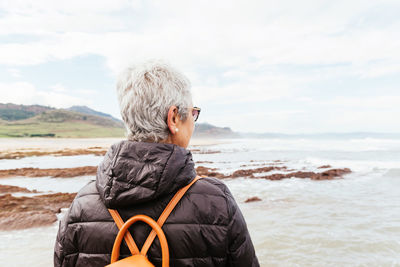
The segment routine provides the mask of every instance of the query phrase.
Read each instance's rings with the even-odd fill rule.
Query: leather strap
[[[170,201],[157,221],[158,225],[162,227],[164,223],[174,208],[186,192],[195,182],[201,178],[200,176],[196,176],[191,183],[184,187],[180,189]],[[141,253],[142,255],[146,255],[148,250],[150,247],[156,236],[156,233],[153,229],[150,234],[146,240],[142,248]]]
[[[157,221],[157,223],[161,228],[172,211],[183,196],[190,187],[198,180],[203,177],[198,176],[193,179],[193,181],[186,186],[180,189],[174,196],[170,201]],[[139,254],[146,255],[148,250],[150,247],[156,236],[156,231],[152,230],[145,242],[140,252],[129,231],[126,232],[124,238],[132,254],[132,255]],[[124,223],[117,210],[109,209],[110,213],[117,225],[120,230]]]
[[[129,231],[128,230],[124,236],[125,241],[128,246],[129,249],[133,256],[140,253],[138,248],[131,235]],[[121,229],[124,223],[123,219],[120,216],[117,210],[112,209],[108,209],[116,224],[119,230]]]

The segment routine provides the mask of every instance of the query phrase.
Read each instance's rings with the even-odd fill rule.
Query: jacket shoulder
[[[218,231],[224,231],[226,235],[226,231],[225,229],[229,223],[229,213],[230,209],[229,204],[229,199],[227,196],[227,186],[222,182],[213,178],[202,178],[192,185],[179,202],[171,215],[168,219],[167,224],[176,224],[193,225],[197,227],[196,225],[201,225],[212,230],[216,227],[224,227],[222,228],[218,228]]]
[[[74,223],[85,222],[99,222],[111,219],[109,212],[102,202],[98,191],[96,187],[95,181],[91,181],[91,182],[84,186],[77,194],[70,207],[67,220],[68,224]]]
[[[78,193],[72,203],[68,211],[61,220],[55,248],[54,261],[54,266],[104,266],[110,259],[109,253],[112,249],[113,241],[118,230],[106,207],[102,203],[94,181],[92,181],[83,187]]]
[[[98,194],[99,194],[97,189],[95,185],[95,182],[96,181],[92,180],[78,191],[76,198],[82,197],[87,195]]]
[[[224,182],[216,178],[208,177],[204,177],[200,179],[192,186],[194,188],[189,192],[194,193],[201,193],[205,195],[209,195],[220,196],[226,198],[229,194],[230,196],[230,192],[228,188]]]

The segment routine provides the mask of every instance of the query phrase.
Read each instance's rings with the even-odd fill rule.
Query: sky
[[[27,0],[0,1],[0,103],[37,104],[61,108],[77,105],[84,105],[120,118],[115,86],[118,73],[128,66],[150,59],[162,59],[179,69],[191,82],[194,105],[203,108],[198,122],[205,122],[243,132],[317,133],[334,132],[400,132],[400,4],[399,0],[291,1],[188,1],[90,0],[81,1]]]

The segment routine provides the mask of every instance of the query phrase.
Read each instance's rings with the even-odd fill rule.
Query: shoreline
[[[49,155],[54,156],[61,156],[84,155],[90,154],[99,155],[104,155],[111,145],[125,139],[126,138],[0,138],[0,159],[18,159],[31,156],[45,156]],[[192,138],[190,142],[189,147],[209,146],[226,143],[229,141],[221,139]]]

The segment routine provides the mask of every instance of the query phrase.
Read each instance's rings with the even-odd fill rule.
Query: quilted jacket
[[[196,175],[191,153],[187,150],[175,145],[155,143],[135,142],[125,140],[113,145],[107,153],[98,168],[96,180],[88,184],[80,190],[60,224],[55,246],[54,266],[103,266],[110,263],[110,255],[118,229],[107,209],[110,208],[117,209],[124,221],[137,214],[145,214],[156,220],[160,215],[177,190],[190,183]],[[250,267],[259,265],[245,221],[232,195],[224,183],[214,178],[203,178],[196,182],[186,193],[163,225],[164,232],[168,241],[171,267],[190,266],[233,266]],[[129,229],[137,245],[141,248],[151,229],[143,223],[138,222]],[[149,249],[148,258],[156,266],[161,266],[161,248],[157,237]],[[131,255],[124,242],[121,248],[121,258]]]

